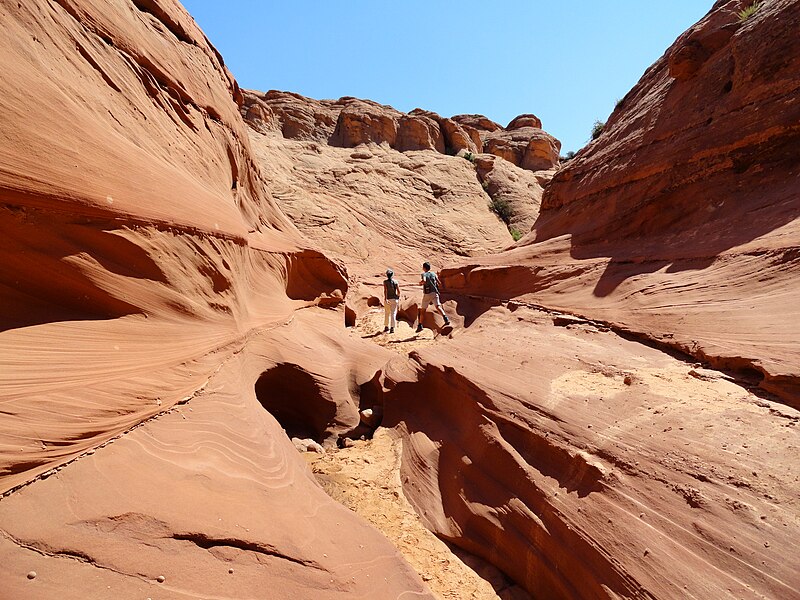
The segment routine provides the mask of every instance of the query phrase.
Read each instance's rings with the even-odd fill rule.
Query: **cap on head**
[[[431,267],[430,263],[426,261],[427,262],[424,262],[422,266],[425,271],[429,271]]]
[[[386,275],[388,278],[392,278],[394,274],[393,270],[391,269],[387,269],[386,274]]]

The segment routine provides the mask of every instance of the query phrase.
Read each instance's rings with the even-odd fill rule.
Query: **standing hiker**
[[[439,292],[441,285],[440,281],[436,274],[430,270],[431,266],[428,261],[423,264],[423,271],[420,282],[423,288],[423,294],[418,316],[418,325],[416,330],[417,334],[423,330],[422,320],[424,312],[429,304],[433,303],[435,307],[443,317],[445,326],[449,325],[450,321],[445,313],[440,301]]]
[[[386,272],[387,279],[383,282],[384,294],[385,320],[384,332],[393,333],[396,326],[397,319],[398,305],[400,294],[400,290],[398,282],[392,278],[394,274],[392,269],[388,269]]]

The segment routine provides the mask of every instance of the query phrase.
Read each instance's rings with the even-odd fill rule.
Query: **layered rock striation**
[[[422,257],[478,256],[503,249],[512,243],[507,230],[526,234],[537,217],[544,184],[551,178],[558,160],[559,142],[541,129],[541,122],[533,115],[520,115],[505,129],[481,115],[459,115],[450,119],[418,108],[407,114],[375,102],[348,97],[337,100],[314,100],[292,93],[271,90],[265,93],[245,90],[241,113],[251,130],[251,138],[271,190],[278,190],[279,203],[302,232],[322,246],[328,254],[352,264],[355,257],[368,264],[373,273],[386,269],[373,266],[373,258],[384,264],[400,264],[404,270],[417,271]]]
[[[289,438],[314,440],[331,450],[337,437],[384,424],[402,439],[402,489],[426,526],[448,541],[493,563],[536,598],[798,598],[798,347],[797,228],[800,57],[792,34],[800,25],[797,2],[774,0],[740,23],[741,2],[723,1],[678,40],[623,100],[601,136],[551,178],[558,148],[534,115],[521,115],[505,128],[479,115],[441,116],[418,109],[407,114],[354,97],[321,102],[282,92],[241,92],[219,56],[183,9],[173,1],[23,0],[0,9],[0,184],[2,240],[0,370],[0,586],[8,597],[170,597],[425,598],[433,596],[385,538],[324,494]],[[424,321],[437,336],[416,337],[364,339],[344,326],[381,310],[380,274],[389,265],[409,284],[423,259],[432,257],[446,284],[445,306],[457,329],[446,335],[432,314]],[[507,228],[487,209],[489,201],[517,198],[532,231],[511,250]],[[413,322],[420,291],[405,285],[402,318]],[[376,422],[360,425],[369,407]]]
[[[492,561],[537,596],[549,598],[647,597],[798,597],[796,555],[797,471],[786,458],[796,453],[800,400],[797,260],[800,187],[798,153],[800,55],[792,33],[800,22],[797,2],[762,3],[753,16],[742,22],[738,15],[748,2],[717,2],[707,16],[678,39],[621,101],[600,137],[557,172],[547,187],[532,232],[516,248],[488,257],[464,259],[443,273],[452,313],[467,330],[432,349],[422,349],[387,370],[386,418],[406,437],[404,473],[410,498],[434,532]]]
[[[122,597],[275,597],[326,598],[430,596],[421,580],[381,535],[325,495],[285,433],[329,439],[357,424],[360,385],[369,383],[385,360],[373,347],[332,337],[344,327],[343,296],[349,291],[345,269],[310,246],[277,206],[255,161],[239,110],[242,96],[221,58],[182,7],[173,1],[25,0],[0,7],[0,216],[2,271],[0,275],[0,393],[3,417],[0,421],[0,596],[7,598]]]
[[[678,348],[702,360],[752,376],[761,387],[797,407],[800,356],[797,312],[799,287],[794,283],[797,261],[800,176],[798,78],[800,58],[788,32],[797,27],[799,17],[795,2],[764,3],[749,20],[739,22],[740,2],[717,2],[713,10],[675,42],[624,98],[609,119],[602,135],[557,172],[542,199],[540,215],[523,247],[454,272],[449,285],[494,295],[502,288],[506,297],[522,297],[540,304],[606,320],[617,327]]]

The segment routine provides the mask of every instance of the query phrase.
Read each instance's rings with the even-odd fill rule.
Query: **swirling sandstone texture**
[[[493,256],[465,259],[443,271],[451,315],[461,325],[449,340],[396,361],[385,371],[386,421],[405,434],[403,477],[409,497],[432,530],[491,561],[540,598],[800,598],[798,427],[800,420],[800,251],[800,69],[800,3],[780,0],[764,3],[743,23],[736,14],[750,2],[717,2],[709,14],[679,38],[630,91],[611,116],[602,135],[556,173],[546,191],[532,232],[514,249]]]
[[[798,247],[800,112],[800,6],[788,0],[767,1],[743,24],[735,14],[750,2],[720,1],[651,67],[610,118],[603,135],[555,173],[558,146],[532,114],[521,115],[504,128],[479,114],[446,118],[418,109],[406,114],[365,99],[313,100],[285,92],[241,92],[214,49],[180,6],[168,0],[25,0],[0,7],[0,258],[0,490],[0,598],[432,598],[424,584],[382,536],[324,494],[290,440],[311,438],[331,449],[336,437],[376,426],[360,424],[359,409],[368,408],[402,439],[402,489],[426,526],[446,540],[494,564],[536,598],[800,598],[800,533]],[[360,339],[344,325],[368,322],[381,303],[380,274],[390,265],[407,284],[427,257],[442,273],[453,334],[440,330],[441,318],[428,312],[424,338],[411,334],[420,292],[405,284],[397,337]],[[507,228],[488,209],[490,199],[508,200],[527,236],[514,248]]]
[[[431,597],[420,579],[382,536],[322,492],[284,432],[324,440],[357,424],[359,387],[386,361],[374,347],[331,337],[343,328],[342,299],[348,288],[344,269],[308,246],[275,204],[255,164],[240,113],[241,93],[219,56],[181,6],[169,0],[25,0],[0,6],[0,247],[0,398],[0,490],[8,493],[0,503],[0,598],[320,598]]]

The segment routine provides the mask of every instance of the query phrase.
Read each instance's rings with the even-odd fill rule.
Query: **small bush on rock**
[[[591,131],[591,139],[594,140],[598,138],[602,133],[606,124],[602,121],[596,120],[593,125]]]
[[[514,241],[518,241],[522,238],[522,233],[518,229],[514,227],[510,227],[509,230],[512,237]]]
[[[754,15],[757,11],[762,2],[758,1],[737,13],[738,18],[740,23],[744,22]]]
[[[462,155],[464,159],[474,163],[475,159],[475,157],[473,153],[468,151]]]
[[[559,157],[559,161],[563,163],[573,159],[576,153],[573,151],[568,151],[566,154]]]
[[[489,208],[507,225],[510,223],[512,217],[514,216],[513,209],[506,199],[499,198],[492,198]]]

